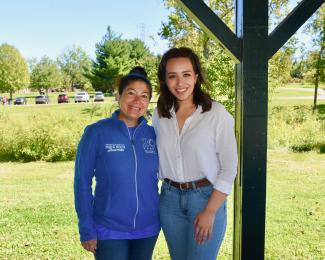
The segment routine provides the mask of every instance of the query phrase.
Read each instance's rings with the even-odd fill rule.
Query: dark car
[[[67,94],[59,94],[58,97],[58,103],[69,103],[69,98]]]
[[[23,105],[27,104],[27,100],[26,97],[17,97],[14,102],[14,105]]]
[[[49,97],[45,95],[39,95],[41,96],[36,96],[35,99],[35,104],[48,104],[49,102]]]

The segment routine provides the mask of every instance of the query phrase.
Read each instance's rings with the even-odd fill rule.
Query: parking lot
[[[84,91],[78,92],[69,92],[65,93],[61,92],[54,92],[46,94],[40,95],[39,93],[35,93],[21,94],[17,93],[12,99],[6,98],[9,96],[5,94],[0,94],[0,105],[22,105],[26,106],[41,105],[72,105],[83,104],[91,102],[96,103],[106,103],[115,101],[115,96],[104,94],[101,92],[88,93]]]

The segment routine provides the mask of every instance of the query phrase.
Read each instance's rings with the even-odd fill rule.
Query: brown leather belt
[[[211,184],[208,179],[201,179],[196,181],[188,182],[183,183],[175,182],[167,178],[165,178],[164,181],[172,186],[180,189],[183,190],[191,189],[195,187],[197,188],[200,187],[211,185]]]

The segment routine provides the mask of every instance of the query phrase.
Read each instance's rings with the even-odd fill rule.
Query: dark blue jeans
[[[95,260],[151,260],[153,252],[158,236],[146,238],[140,239],[121,239],[97,240],[97,249],[95,255]]]

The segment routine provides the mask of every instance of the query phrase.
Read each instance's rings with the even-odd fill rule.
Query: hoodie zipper
[[[137,157],[135,149],[134,141],[134,137],[136,132],[142,123],[141,121],[140,123],[136,128],[134,131],[132,138],[131,135],[127,125],[125,123],[129,136],[130,140],[133,150],[135,161],[135,170],[134,177],[136,193],[136,211],[133,220],[133,228],[135,231],[136,227],[136,221],[139,209],[139,202],[138,193],[137,176]]]

